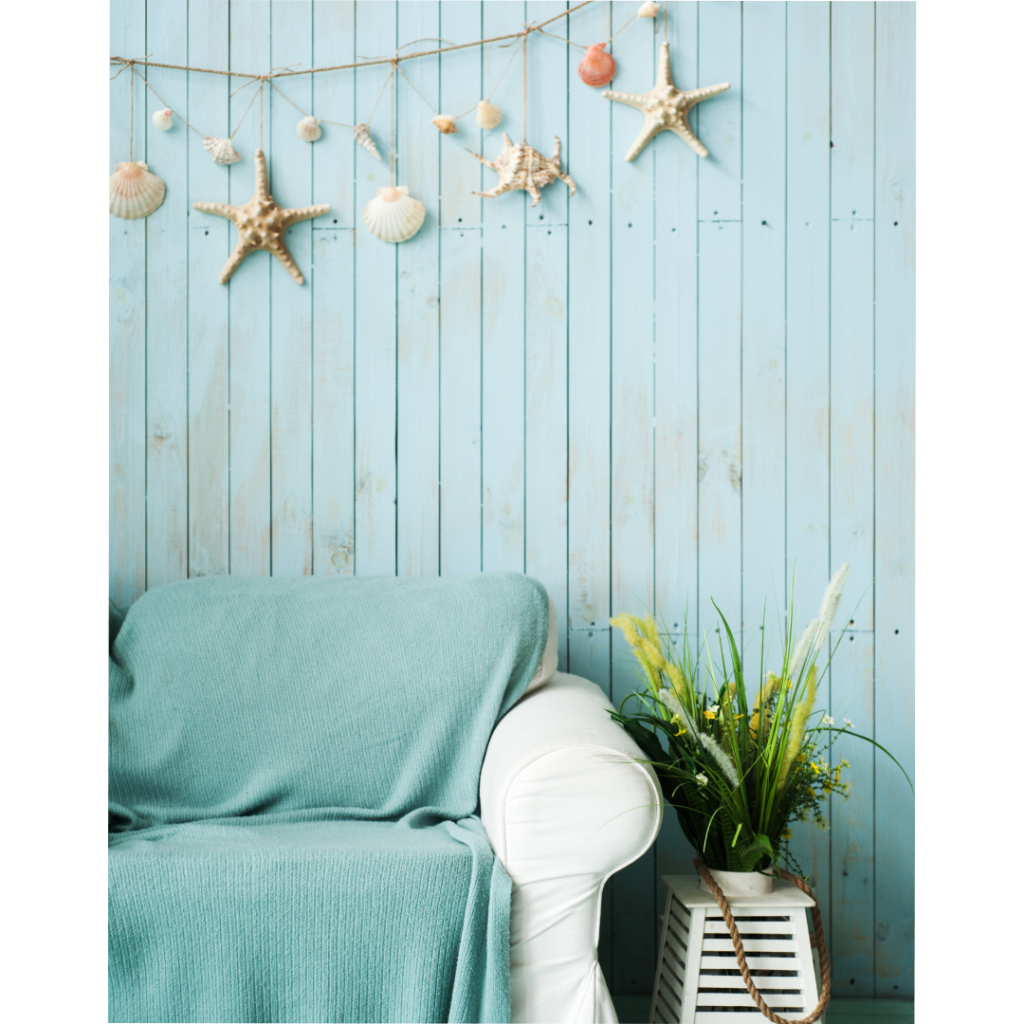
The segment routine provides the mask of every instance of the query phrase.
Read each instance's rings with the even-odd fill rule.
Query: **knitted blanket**
[[[524,690],[541,660],[548,630],[547,596],[536,581],[507,572],[443,580],[201,578],[152,590],[113,622],[110,667],[110,1021],[508,1021],[509,881],[475,814],[481,765],[491,730]]]

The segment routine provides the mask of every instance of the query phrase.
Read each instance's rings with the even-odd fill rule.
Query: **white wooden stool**
[[[650,1024],[753,1024],[763,1018],[746,988],[737,963],[730,936],[714,896],[700,888],[699,876],[661,876],[668,893],[650,1017]],[[814,901],[791,882],[776,878],[774,891],[768,895],[728,899],[742,938],[749,969],[766,1003],[778,1014],[795,1020],[808,1015],[818,1003],[820,979],[807,923],[807,910]]]

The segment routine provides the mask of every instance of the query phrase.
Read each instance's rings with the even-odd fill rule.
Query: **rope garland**
[[[110,81],[115,79],[127,68],[130,74],[131,101],[130,158],[133,158],[134,130],[134,77],[137,73],[145,86],[165,108],[202,139],[207,137],[164,100],[137,69],[137,65],[250,79],[229,95],[229,99],[251,85],[260,84],[228,139],[234,138],[258,97],[260,102],[260,149],[263,145],[263,91],[267,84],[305,117],[311,116],[282,91],[272,79],[391,64],[391,70],[364,124],[369,124],[389,83],[391,88],[392,151],[393,147],[395,113],[394,94],[394,74],[399,71],[413,90],[437,116],[437,111],[415,86],[399,65],[402,61],[510,40],[518,41],[509,60],[485,99],[488,103],[514,61],[521,46],[523,62],[523,137],[526,138],[526,40],[533,31],[583,49],[579,44],[543,31],[544,27],[589,5],[593,0],[584,1],[537,24],[524,25],[522,31],[454,45],[443,39],[435,40],[449,45],[428,50],[377,58],[362,58],[352,63],[296,70],[295,65],[273,68],[269,72],[260,74],[151,61],[148,54],[143,58],[109,57],[110,63],[122,65]],[[322,118],[316,120],[352,130],[357,126]],[[632,15],[606,42],[610,43],[637,15]],[[477,109],[475,105],[454,119],[459,120]],[[403,45],[400,49],[428,40],[418,39]],[[391,175],[393,185],[394,161],[392,157]]]
[[[808,884],[802,879],[778,867],[779,876],[793,883],[815,901],[811,909],[814,934],[814,944],[819,951],[822,985],[822,990],[817,1004],[810,1014],[796,1021],[778,1016],[768,1006],[754,982],[746,960],[741,936],[727,899],[706,865],[697,858],[692,863],[715,897],[729,931],[740,971],[746,988],[763,1015],[775,1024],[812,1024],[822,1016],[831,997],[831,967],[828,957],[821,914],[816,897]]]

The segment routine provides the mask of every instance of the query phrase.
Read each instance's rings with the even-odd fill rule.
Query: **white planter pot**
[[[737,872],[716,869],[708,869],[726,897],[743,897],[760,896],[773,892],[774,888],[774,875],[759,871]],[[701,877],[700,888],[706,892],[712,892]]]

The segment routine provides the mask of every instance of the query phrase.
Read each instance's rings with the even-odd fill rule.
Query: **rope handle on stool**
[[[717,902],[729,931],[740,971],[746,988],[764,1017],[777,1024],[812,1024],[822,1016],[831,996],[831,968],[828,958],[821,915],[817,900],[809,885],[803,880],[781,868],[777,869],[780,877],[793,883],[814,900],[811,910],[814,934],[814,944],[819,953],[821,970],[822,990],[817,1005],[808,1016],[795,1021],[776,1015],[766,1003],[754,982],[747,963],[739,929],[734,919],[727,899],[707,867],[701,860],[695,859],[693,863],[700,876],[709,887]]]

